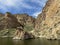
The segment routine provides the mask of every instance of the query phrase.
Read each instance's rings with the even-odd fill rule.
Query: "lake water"
[[[52,40],[40,39],[35,39],[23,40],[14,40],[11,38],[0,38],[0,45],[60,45],[60,40]]]

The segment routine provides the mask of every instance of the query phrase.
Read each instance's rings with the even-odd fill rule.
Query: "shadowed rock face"
[[[43,9],[42,13],[39,15],[38,16],[36,20],[35,26],[35,30],[40,31],[39,34],[41,35],[38,35],[46,38],[55,38],[60,39],[60,0],[48,0],[45,7]]]
[[[3,29],[14,28],[21,26],[22,26],[18,21],[16,17],[11,14],[12,13],[7,12],[4,17],[0,20],[0,29]]]

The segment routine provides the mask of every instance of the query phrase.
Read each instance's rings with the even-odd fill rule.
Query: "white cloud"
[[[32,15],[36,18],[42,11],[38,11],[40,12],[36,12]]]
[[[0,6],[3,6],[4,5],[8,7],[20,8],[25,7],[23,8],[34,9],[37,8],[32,6],[28,4],[27,4],[25,0],[0,0],[1,5]],[[34,2],[40,5],[40,6],[44,4],[43,3],[45,0],[44,1],[40,0],[31,0],[29,1]],[[41,1],[42,1],[42,2],[41,3]]]
[[[14,4],[13,1],[9,0],[10,1],[6,0],[1,0],[0,2],[2,5],[3,7],[3,5],[8,6],[12,6]]]
[[[25,3],[24,0],[0,0],[1,5],[0,6],[3,6],[4,5],[8,7],[20,8],[22,7],[30,9],[33,8],[33,7]]]

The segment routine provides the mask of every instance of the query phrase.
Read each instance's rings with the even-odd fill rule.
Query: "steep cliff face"
[[[36,26],[35,24],[35,30],[40,31],[39,33],[40,35],[38,36],[42,36],[48,38],[49,37],[50,38],[54,38],[52,37],[56,38],[60,38],[60,0],[48,0],[45,7],[43,9],[42,13],[39,15],[38,16],[36,20],[36,24],[35,22]]]

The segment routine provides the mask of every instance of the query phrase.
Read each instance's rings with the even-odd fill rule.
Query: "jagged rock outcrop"
[[[36,22],[35,22],[35,33],[34,33],[36,35],[36,34],[38,35],[39,37],[44,37],[48,39],[52,38],[51,39],[60,39],[60,0],[48,0],[45,7],[43,8],[43,10],[41,14],[38,15],[37,19],[36,19]],[[37,32],[39,33],[37,34]],[[39,35],[38,34],[39,34]]]
[[[35,18],[32,18],[34,17],[27,15],[29,14],[15,14],[15,16],[18,20],[19,23],[23,25],[24,25],[25,28],[23,29],[28,30],[32,30],[34,28],[35,24]]]
[[[4,29],[15,28],[21,26],[22,26],[18,21],[16,17],[11,14],[12,13],[7,12],[3,18],[1,19],[0,20],[0,29]]]
[[[16,17],[21,24],[23,23],[24,24],[30,25],[34,25],[35,18],[32,18],[34,17],[27,15],[29,14],[15,14]]]

